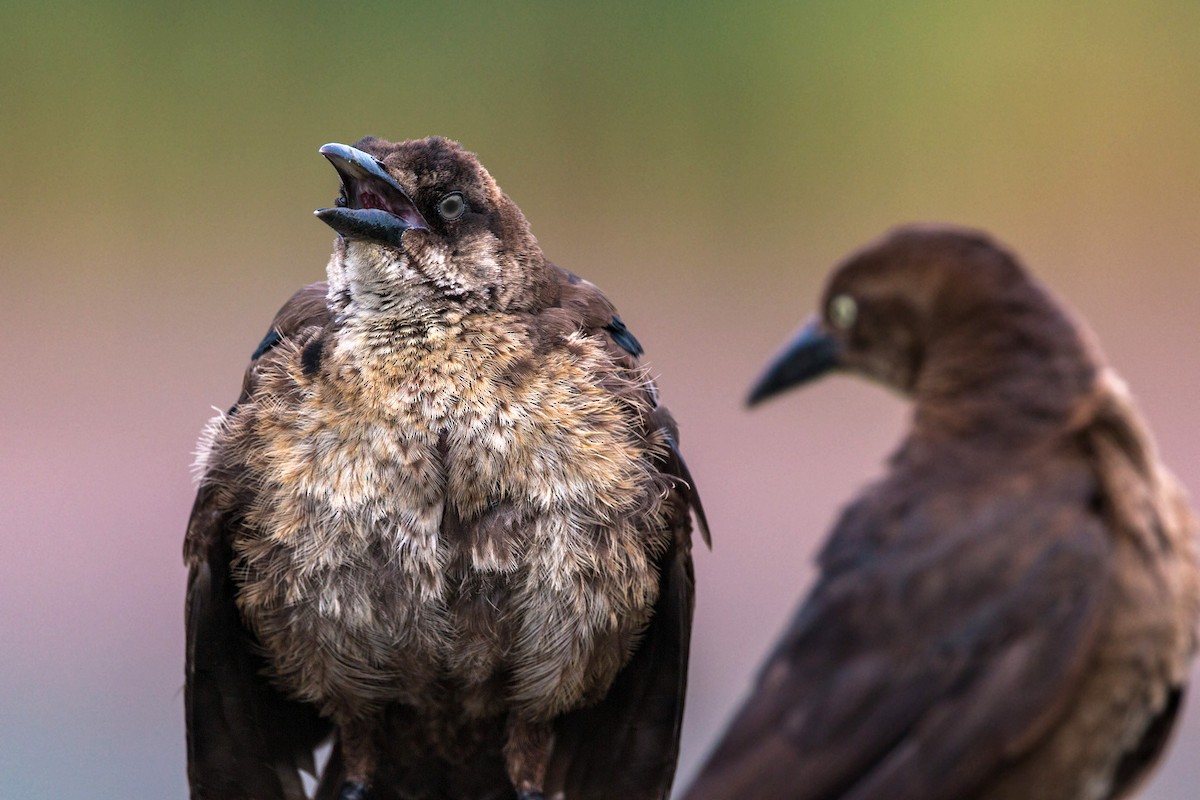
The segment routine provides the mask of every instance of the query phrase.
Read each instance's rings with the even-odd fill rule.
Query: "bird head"
[[[1054,387],[1073,390],[1091,381],[1093,363],[1090,352],[1074,322],[1009,253],[980,231],[945,226],[912,226],[899,229],[842,262],[829,279],[819,308],[769,366],[751,392],[751,405],[836,369],[856,373],[883,383],[907,396],[947,396],[977,390],[983,393],[1016,376],[1033,381],[1052,377]]]
[[[524,216],[472,154],[453,141],[438,137],[394,143],[368,136],[352,146],[330,143],[319,149],[341,176],[341,192],[334,206],[317,210],[314,214],[339,234],[329,268],[331,301],[345,305],[352,302],[370,312],[399,313],[412,308],[457,307],[464,311],[509,308],[531,293],[542,278],[543,258]]]

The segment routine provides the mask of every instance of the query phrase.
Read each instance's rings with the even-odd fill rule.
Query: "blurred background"
[[[812,578],[811,558],[842,504],[878,472],[906,426],[905,404],[872,385],[837,377],[747,413],[742,399],[759,369],[812,306],[830,265],[890,227],[911,220],[950,220],[991,230],[1090,321],[1156,431],[1163,455],[1194,493],[1200,491],[1197,340],[1200,335],[1200,5],[1190,0],[1125,3],[963,2],[611,2],[600,4],[211,2],[190,5],[48,0],[0,4],[0,303],[0,797],[184,798],[182,534],[195,490],[189,470],[196,437],[208,416],[235,400],[245,363],[279,305],[300,285],[321,278],[333,235],[309,214],[335,197],[338,179],[316,148],[369,133],[395,139],[444,134],[472,148],[527,214],[548,256],[604,287],[647,349],[713,521],[715,550],[696,553],[700,593],[679,785],[691,777]],[[1200,694],[1195,694],[1167,762],[1143,795],[1154,800],[1186,800],[1200,783]]]

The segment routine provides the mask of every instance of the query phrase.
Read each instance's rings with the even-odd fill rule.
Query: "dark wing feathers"
[[[705,511],[695,482],[677,444],[677,435],[672,428],[663,427],[667,432],[668,451],[664,472],[676,479],[676,487],[683,495],[699,527],[702,539],[707,547],[711,550],[712,542],[710,530]],[[665,408],[660,408],[666,417]]]
[[[282,339],[280,333],[272,326],[251,355],[251,360],[254,361],[258,359],[267,352],[275,347]]]
[[[1107,596],[1108,544],[1101,523],[1082,503],[1064,505],[1060,488],[1040,486],[1023,493],[979,501],[958,528],[935,527],[922,541],[899,546],[822,579],[762,672],[759,682],[686,797],[690,800],[743,797],[788,800],[955,800],[967,796],[990,774],[1031,747],[1063,713],[1096,642]]]
[[[604,328],[618,345],[632,356],[637,357],[643,355],[644,351],[640,343],[619,317],[613,314],[609,323]]]
[[[224,524],[224,517],[210,515],[207,493],[202,491],[192,518],[210,518],[218,529],[203,531],[207,550],[196,553],[189,574],[186,614],[187,639],[185,705],[188,735],[188,772],[195,800],[303,800],[304,796],[297,769],[311,766],[312,750],[330,728],[310,707],[287,700],[261,677],[265,665],[255,651],[252,636],[243,625],[234,601],[234,589],[229,569],[232,554],[226,537],[218,528]]]
[[[331,729],[309,706],[287,699],[263,677],[265,664],[257,652],[253,636],[243,624],[235,603],[235,588],[231,575],[230,525],[236,524],[237,501],[230,491],[203,478],[185,536],[184,553],[189,572],[186,608],[186,670],[185,707],[188,737],[188,772],[194,800],[303,800],[304,796],[297,768],[311,769],[312,750]],[[270,357],[279,343],[290,340],[327,319],[324,284],[313,284],[297,292],[279,313],[246,372],[239,405],[253,392],[261,359]]]
[[[194,544],[187,584],[187,649],[185,701],[188,775],[195,800],[303,800],[298,768],[311,768],[312,749],[330,730],[311,708],[283,697],[263,677],[264,662],[257,654],[250,631],[246,631],[234,602],[235,589],[228,570],[232,552],[223,529],[227,518],[212,510],[212,493],[201,490],[192,514],[193,525],[188,530]]]
[[[845,794],[846,800],[889,800],[900,798],[953,800],[965,796],[993,771],[1029,750],[1058,720],[1073,696],[1073,690],[1092,650],[1106,598],[1097,587],[1105,585],[1106,554],[1102,534],[1096,527],[1050,544],[1011,593],[973,615],[957,633],[961,640],[947,643],[958,666],[950,691],[924,710],[899,747],[878,763],[869,776]],[[897,795],[896,786],[905,786],[905,792]],[[1092,577],[1090,585],[1079,576]]]
[[[1147,777],[1150,767],[1157,763],[1170,740],[1184,702],[1186,692],[1183,687],[1176,687],[1171,689],[1164,707],[1153,719],[1135,748],[1123,756],[1116,767],[1110,798],[1121,798],[1132,796],[1137,788]]]

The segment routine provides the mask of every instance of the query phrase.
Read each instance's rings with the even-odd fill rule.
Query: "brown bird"
[[[317,791],[318,798],[665,798],[677,757],[693,603],[690,512],[704,516],[676,443],[676,428],[639,359],[641,347],[596,286],[546,261],[523,215],[471,153],[441,137],[395,144],[369,137],[350,147],[333,143],[320,149],[342,177],[337,206],[315,212],[339,234],[324,282],[302,288],[280,311],[252,358],[237,405],[211,421],[200,444],[200,486],[184,543],[188,582],[186,702],[190,785],[193,799],[296,800],[305,796],[299,769],[312,770],[312,751],[333,730],[336,744]]]
[[[753,389],[752,404],[833,369],[873,378],[914,400],[913,427],[891,460],[888,473],[847,506],[819,556],[820,578],[765,665],[753,690],[685,797],[689,800],[964,800],[1095,800],[1127,796],[1160,755],[1177,716],[1196,642],[1200,595],[1193,516],[1178,485],[1157,460],[1151,439],[1124,388],[1082,329],[1010,254],[978,232],[944,228],[905,228],[845,261],[829,281],[818,317],[806,325]]]

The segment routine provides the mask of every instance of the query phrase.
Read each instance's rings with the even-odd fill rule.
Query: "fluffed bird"
[[[600,289],[546,260],[523,215],[471,153],[442,137],[394,143],[368,137],[352,147],[333,143],[319,149],[339,173],[343,189],[335,205],[314,213],[338,233],[325,281],[302,288],[283,306],[251,360],[237,404],[208,423],[199,448],[199,489],[184,541],[188,578],[186,691],[189,779],[194,800],[296,800],[305,797],[301,768],[313,773],[312,750],[332,733],[334,746],[316,795],[318,799],[665,798],[677,757],[694,594],[690,549],[693,512],[708,535],[698,497],[677,446],[677,429],[640,361],[641,347]]]
[[[693,783],[685,800],[1107,800],[1129,796],[1159,757],[1180,709],[1190,663],[1196,650],[1200,589],[1193,515],[1180,488],[1158,459],[1150,435],[1124,387],[1082,326],[1007,251],[982,233],[945,227],[902,228],[853,256],[832,273],[818,313],[772,363],[751,393],[752,404],[834,370],[878,381],[913,400],[912,425],[884,474],[846,507],[819,555],[819,578],[763,667],[756,684]]]

